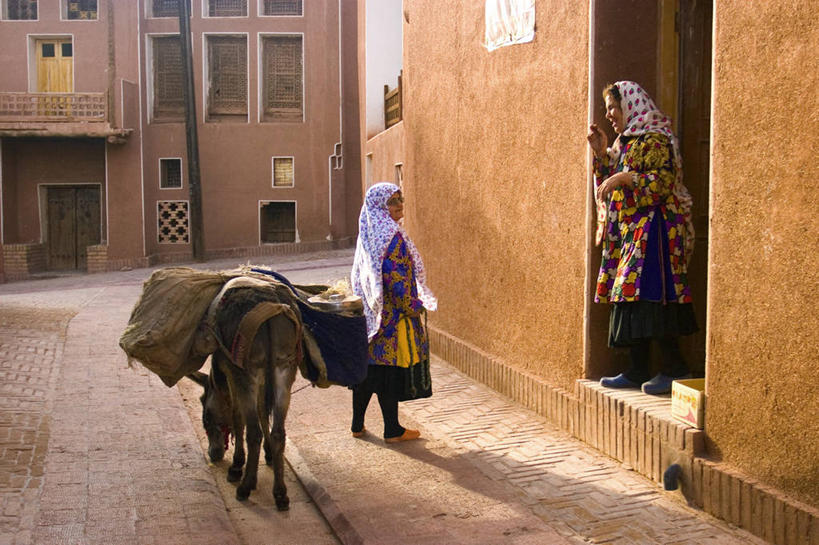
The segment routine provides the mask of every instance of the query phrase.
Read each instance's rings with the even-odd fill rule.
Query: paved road
[[[367,415],[368,436],[356,440],[349,435],[349,391],[340,387],[317,389],[298,378],[287,424],[291,512],[281,514],[272,506],[270,469],[261,467],[259,487],[244,504],[234,500],[234,486],[225,482],[227,462],[209,466],[203,450],[204,439],[198,419],[198,387],[185,381],[170,390],[142,367],[128,368],[116,343],[149,270],[67,277],[0,285],[0,544],[290,544],[495,544],[604,543],[627,544],[759,544],[756,538],[687,506],[652,483],[551,426],[547,421],[466,377],[436,358],[433,362],[434,397],[401,405],[401,421],[422,430],[422,441],[388,446],[381,440],[380,414],[374,401]],[[273,265],[295,282],[328,282],[349,272],[350,250],[306,256],[292,256]],[[236,262],[208,263],[212,269],[232,268]]]

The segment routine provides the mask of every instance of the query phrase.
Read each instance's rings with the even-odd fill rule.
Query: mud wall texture
[[[366,174],[364,191],[373,184],[384,181],[399,184],[396,171],[396,164],[403,164],[405,155],[404,144],[405,135],[403,121],[380,133],[367,141],[366,148],[366,158],[367,164],[365,168]]]
[[[817,362],[819,319],[815,300],[819,277],[816,181],[819,177],[815,155],[819,145],[819,65],[816,54],[819,38],[814,2],[752,2],[728,0],[715,3],[711,235],[709,291],[706,428],[712,452],[756,477],[797,496],[815,506],[819,504],[819,376]]]
[[[535,41],[488,51],[484,46],[484,2],[404,1],[404,120],[406,135],[405,185],[407,228],[425,259],[430,285],[439,297],[439,310],[432,315],[429,323],[518,368],[531,372],[551,384],[571,390],[583,371],[583,327],[587,238],[587,192],[588,42],[589,8],[586,2],[537,0]]]

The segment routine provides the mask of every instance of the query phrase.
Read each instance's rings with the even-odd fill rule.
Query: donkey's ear
[[[196,371],[185,376],[198,384],[203,387],[205,387],[208,381],[208,375],[200,371]]]

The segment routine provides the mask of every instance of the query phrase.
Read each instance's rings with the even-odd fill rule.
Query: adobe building
[[[45,271],[77,270],[95,272],[192,259],[192,215],[186,136],[183,66],[177,0],[1,0],[0,5],[0,201],[0,279],[15,280]],[[273,254],[350,245],[354,240],[361,197],[356,41],[357,5],[351,1],[251,0],[204,0],[191,2],[192,56],[205,258]]]
[[[691,503],[775,543],[819,543],[819,313],[813,296],[819,283],[817,200],[815,196],[819,73],[819,26],[813,1],[550,0],[533,0],[534,19],[489,20],[492,6],[524,7],[529,3],[509,1],[359,0],[361,137],[365,166],[362,187],[382,180],[403,181],[407,227],[425,259],[429,281],[440,305],[430,318],[432,350],[464,372],[532,408],[572,434],[659,483],[668,466],[681,464],[681,492]],[[684,351],[696,374],[705,378],[704,430],[688,426],[670,417],[671,397],[602,389],[597,379],[623,371],[628,355],[606,347],[608,306],[592,303],[601,250],[595,246],[591,155],[585,138],[592,121],[614,135],[604,117],[602,91],[607,82],[635,79],[673,119],[681,141],[686,184],[693,195],[697,240],[689,273],[700,332],[685,340]],[[379,89],[395,87],[401,73],[401,121],[386,128]],[[401,28],[400,57],[390,56],[397,33],[378,32],[390,24],[368,17],[385,10]],[[509,44],[490,49],[496,38]]]

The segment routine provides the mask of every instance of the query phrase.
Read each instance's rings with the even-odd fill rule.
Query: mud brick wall
[[[28,279],[32,274],[46,270],[46,253],[45,246],[39,242],[35,244],[11,244],[3,246],[4,276],[7,281]]]

